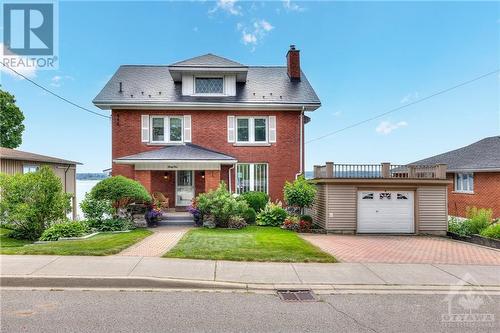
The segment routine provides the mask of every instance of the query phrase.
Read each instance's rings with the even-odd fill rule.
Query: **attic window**
[[[195,81],[195,93],[198,94],[222,94],[224,93],[223,86],[223,78],[196,78]]]

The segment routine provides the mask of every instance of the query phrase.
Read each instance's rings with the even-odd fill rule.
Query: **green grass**
[[[330,263],[336,261],[334,257],[322,251],[300,237],[294,232],[274,227],[264,227],[250,226],[240,230],[198,228],[188,232],[173,249],[166,253],[163,257],[174,258],[209,259],[216,260],[252,261],[291,262],[315,262]]]
[[[70,241],[60,241],[42,244],[28,244],[31,242],[16,240],[8,237],[9,230],[5,229],[0,229],[0,254],[7,254],[44,255],[77,255],[102,256],[115,254],[150,235],[151,231],[143,229],[137,229],[127,233],[102,233],[87,239]]]

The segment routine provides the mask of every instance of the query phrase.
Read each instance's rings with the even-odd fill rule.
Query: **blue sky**
[[[88,2],[60,1],[59,6],[59,71],[24,71],[34,80],[80,105],[94,109],[91,101],[120,64],[167,64],[190,57],[210,52],[250,65],[283,65],[289,44],[296,44],[301,51],[301,66],[320,97],[324,106],[309,115],[313,119],[306,127],[306,141],[337,130],[496,69],[500,67],[500,6],[498,2],[297,2],[293,1],[239,2],[226,0],[217,2],[204,1],[198,2]],[[487,136],[500,135],[500,76],[496,74],[408,108],[307,145],[306,151],[307,169],[327,160],[343,163],[377,163],[383,161],[406,163],[468,144]],[[16,96],[18,104],[26,116],[23,143],[20,149],[80,161],[79,172],[99,172],[111,165],[111,137],[109,121],[87,114],[47,94],[25,81],[1,71],[1,86]]]

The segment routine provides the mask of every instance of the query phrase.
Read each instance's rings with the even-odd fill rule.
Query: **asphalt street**
[[[455,295],[450,298],[446,295],[367,295],[363,294],[343,295],[319,295],[319,302],[290,303],[282,301],[275,295],[234,292],[154,291],[121,291],[99,290],[82,291],[72,290],[53,291],[43,290],[1,290],[1,332],[204,332],[455,332],[498,332],[500,328],[500,296],[476,295]],[[477,314],[473,317],[456,317],[452,323],[448,314]]]

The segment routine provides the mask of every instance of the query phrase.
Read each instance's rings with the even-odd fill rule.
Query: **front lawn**
[[[315,262],[330,263],[335,262],[335,258],[302,239],[294,232],[274,227],[264,227],[250,226],[240,230],[199,228],[189,231],[173,249],[166,253],[163,257],[174,258],[209,259],[216,260],[291,262]]]
[[[44,255],[86,255],[99,256],[116,254],[128,247],[150,235],[151,231],[143,229],[136,229],[126,233],[102,233],[87,239],[82,240],[62,241],[40,244],[29,244],[30,242],[17,240],[7,237],[11,230],[4,229],[0,229],[0,254],[7,254]]]

